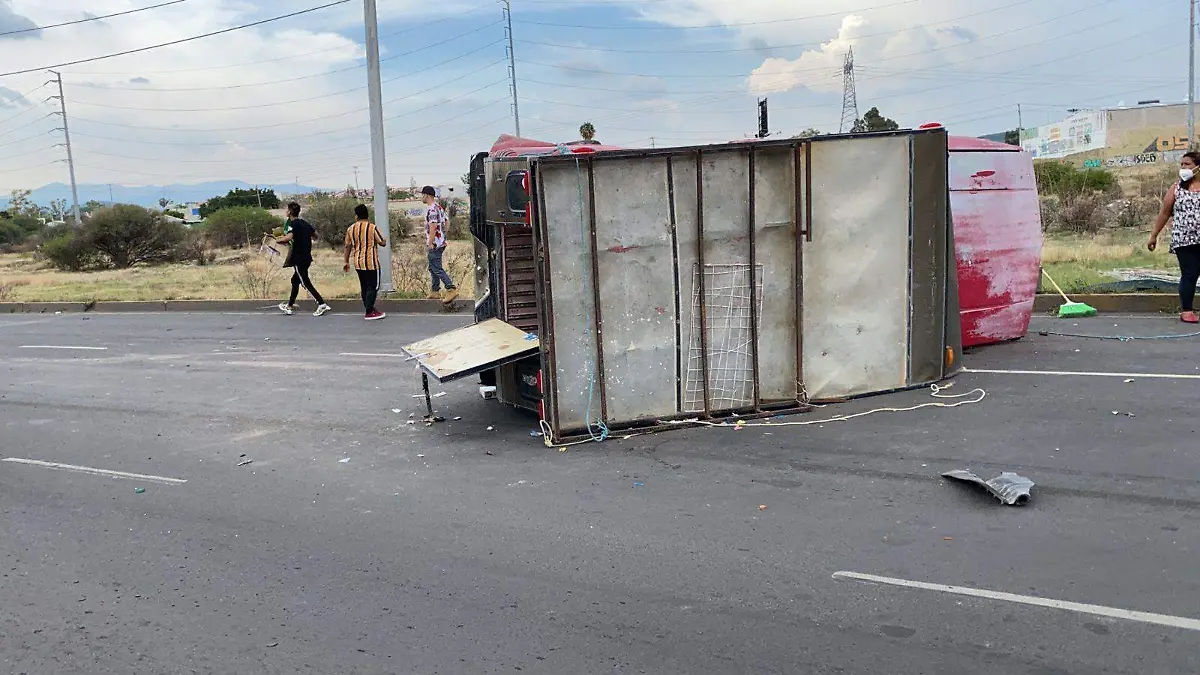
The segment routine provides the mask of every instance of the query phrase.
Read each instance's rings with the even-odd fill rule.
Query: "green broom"
[[[1075,302],[1071,301],[1049,274],[1043,269],[1041,271],[1063,298],[1065,303],[1059,307],[1058,318],[1077,318],[1094,316],[1098,313],[1096,309],[1084,303]]]

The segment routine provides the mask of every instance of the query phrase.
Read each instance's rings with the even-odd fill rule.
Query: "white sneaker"
[[[286,303],[281,303],[277,306],[283,314],[288,315],[293,315],[293,308]]]
[[[319,317],[328,312],[331,311],[331,307],[326,304],[320,304],[312,315],[316,317]]]

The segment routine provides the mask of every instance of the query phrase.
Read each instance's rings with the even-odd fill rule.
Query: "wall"
[[[1085,111],[1067,118],[1061,122],[1023,130],[1021,134],[1021,147],[1035,158],[1047,159],[1064,157],[1090,151],[1103,149],[1106,145],[1108,117],[1105,111]]]
[[[1187,106],[1183,104],[1172,104],[1113,109],[1105,111],[1105,144],[1101,147],[1096,147],[1063,155],[1035,154],[1035,158],[1044,158],[1069,156],[1069,161],[1084,167],[1122,167],[1160,163],[1176,163],[1188,147],[1187,128]],[[1023,147],[1030,148],[1023,142]]]

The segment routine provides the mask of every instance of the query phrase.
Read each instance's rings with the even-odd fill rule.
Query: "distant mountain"
[[[289,184],[285,185],[254,185],[239,181],[216,181],[196,184],[172,184],[164,186],[135,186],[111,185],[111,196],[109,185],[83,184],[78,185],[80,205],[92,200],[104,203],[114,202],[139,205],[147,207],[158,207],[159,199],[165,197],[177,204],[203,201],[216,196],[224,195],[233,189],[250,189],[257,187],[274,190],[279,195],[310,192],[316,188],[309,186]],[[52,183],[32,191],[31,201],[44,207],[55,199],[65,199],[70,205],[72,198],[70,186],[62,183]],[[7,207],[9,194],[0,194],[0,210]]]

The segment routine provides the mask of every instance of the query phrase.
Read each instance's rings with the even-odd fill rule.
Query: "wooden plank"
[[[524,331],[497,319],[490,319],[481,323],[461,328],[413,343],[401,348],[411,357],[431,376],[443,383],[514,361],[536,353],[540,348],[540,341]]]

